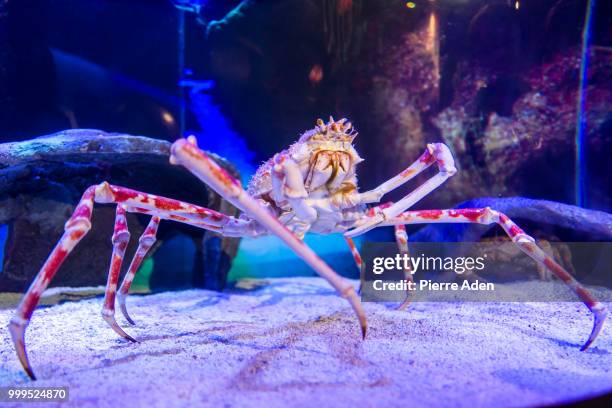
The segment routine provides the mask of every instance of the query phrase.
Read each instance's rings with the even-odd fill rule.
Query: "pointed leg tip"
[[[396,309],[398,311],[403,311],[407,309],[411,302],[409,301],[408,301],[399,305]]]
[[[136,324],[134,320],[132,319],[127,310],[126,303],[125,305],[125,300],[121,300],[123,299],[119,297],[120,302],[119,300],[120,309],[124,317],[130,325],[135,326]]]
[[[602,329],[608,313],[607,309],[599,304],[599,306],[593,309],[594,319],[593,328],[589,337],[585,344],[581,347],[580,351],[585,351],[591,346],[598,336]]]
[[[360,299],[355,292],[354,288],[350,287],[346,292],[345,296],[349,302],[356,314],[361,328],[362,338],[365,339],[367,328],[367,321]]]
[[[36,381],[37,379],[34,373],[30,367],[25,367],[24,365],[24,369],[31,380]]]
[[[103,313],[104,320],[108,323],[111,328],[120,336],[134,343],[138,343],[138,341],[124,331],[117,323],[114,317],[114,315],[105,313]]]
[[[398,311],[403,311],[405,310],[411,305],[412,301],[412,300],[409,294],[408,297],[395,309]]]
[[[367,332],[367,321],[364,313],[362,312],[363,313],[359,314],[359,321],[361,329],[362,339],[363,340],[365,340]]]
[[[589,348],[593,343],[594,342],[597,335],[593,336],[593,332],[587,341],[586,341],[584,345],[581,346],[580,351],[585,351],[589,349]]]
[[[23,368],[26,373],[32,380],[36,380],[36,377],[31,367],[27,354],[25,343],[25,330],[28,323],[20,323],[15,321],[11,321],[8,327],[18,358]]]
[[[593,310],[594,316],[594,321],[593,328],[589,337],[585,344],[580,348],[580,351],[585,351],[591,346],[598,336],[602,329],[607,316],[608,312],[606,308],[602,306],[601,308]]]

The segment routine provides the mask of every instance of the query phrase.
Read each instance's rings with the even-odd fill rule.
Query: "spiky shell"
[[[274,164],[280,156],[288,156],[297,163],[300,167],[307,166],[310,159],[314,153],[321,150],[340,151],[347,152],[351,157],[352,164],[357,164],[363,160],[355,149],[352,143],[357,134],[353,128],[351,123],[343,119],[335,121],[330,116],[330,121],[326,124],[320,119],[318,119],[314,128],[303,133],[297,142],[293,144],[287,149],[274,156],[262,164],[248,183],[247,191],[251,196],[260,197],[268,193],[272,190],[272,179],[271,174]]]

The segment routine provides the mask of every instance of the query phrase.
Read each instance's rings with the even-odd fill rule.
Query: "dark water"
[[[362,189],[374,187],[408,166],[430,142],[444,142],[452,149],[460,173],[417,205],[421,208],[447,208],[475,198],[518,196],[556,201],[609,212],[612,208],[609,156],[612,151],[612,15],[610,3],[600,0],[421,0],[412,2],[379,0],[243,1],[150,0],[146,1],[56,0],[23,0],[0,4],[0,142],[24,140],[70,128],[94,128],[173,141],[187,134],[196,134],[202,147],[229,159],[247,181],[261,162],[290,144],[319,117],[349,117],[360,132],[355,145],[365,159],[358,169]],[[548,238],[575,240],[603,239],[544,216],[543,226],[527,216],[525,222]],[[405,188],[389,194],[393,201],[406,194]],[[248,264],[258,251],[248,256],[241,254],[240,263]],[[337,244],[322,244],[320,250],[332,248]],[[391,239],[390,233],[378,233],[385,240]]]
[[[405,167],[429,141],[443,140],[453,146],[465,175],[463,195],[453,190],[438,197],[440,204],[451,205],[462,199],[486,195],[527,195],[607,210],[611,208],[609,184],[604,176],[611,168],[605,159],[610,151],[610,5],[603,1],[560,0],[504,1],[455,0],[403,2],[399,1],[325,0],[300,3],[289,1],[175,1],[182,11],[167,0],[135,1],[54,1],[26,0],[2,5],[0,41],[2,141],[31,138],[72,127],[95,128],[173,140],[183,131],[197,134],[203,146],[233,160],[247,177],[261,161],[286,147],[319,116],[349,116],[361,133],[357,144],[366,159],[361,180],[372,186]]]

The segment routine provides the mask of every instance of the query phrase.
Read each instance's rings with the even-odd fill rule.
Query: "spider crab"
[[[134,324],[127,312],[125,301],[132,281],[141,263],[154,242],[160,220],[170,220],[217,232],[223,235],[256,237],[267,234],[275,234],[320,275],[328,281],[351,305],[358,318],[363,337],[366,333],[366,318],[359,298],[352,285],[335,272],[301,240],[308,231],[321,234],[342,233],[346,239],[359,268],[363,262],[351,238],[380,226],[394,226],[400,252],[407,252],[407,238],[404,225],[426,223],[463,223],[498,224],[521,250],[566,283],[594,314],[594,326],[582,350],[589,347],[602,329],[607,310],[562,267],[536,245],[535,241],[504,214],[490,208],[453,209],[409,211],[412,206],[443,183],[457,171],[450,151],[446,145],[439,143],[428,144],[422,155],[402,172],[370,191],[358,192],[356,166],[362,160],[353,146],[353,141],[357,134],[346,119],[335,121],[331,117],[328,123],[318,119],[314,128],[304,133],[297,142],[265,163],[259,168],[246,189],[196,146],[196,138],[181,139],[172,144],[170,162],[184,167],[243,212],[240,217],[232,217],[203,207],[106,183],[90,186],[84,193],[73,214],[65,225],[65,231],[21,301],[8,326],[21,364],[31,379],[35,378],[26,353],[25,330],[41,295],[65,259],[91,227],[91,219],[94,203],[116,204],[116,216],[112,238],[113,248],[102,311],[103,317],[115,332],[131,341],[136,341],[119,326],[114,317],[116,296],[122,312],[129,323]],[[139,240],[139,245],[117,293],[119,274],[130,235],[126,223],[126,212],[151,215],[150,222]],[[380,204],[381,198],[387,193],[398,188],[434,164],[438,170],[431,178],[395,203]]]

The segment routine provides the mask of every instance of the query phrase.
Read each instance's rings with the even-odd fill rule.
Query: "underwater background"
[[[423,0],[419,1],[313,0],[309,1],[83,0],[0,0],[0,179],[0,239],[3,269],[0,275],[0,291],[21,292],[37,272],[86,186],[106,181],[231,212],[226,202],[167,163],[168,144],[182,136],[195,134],[201,147],[224,157],[226,166],[246,184],[262,162],[290,145],[320,117],[349,117],[359,132],[355,146],[365,160],[358,171],[361,190],[372,188],[401,171],[420,155],[428,142],[445,142],[453,151],[460,172],[414,207],[418,209],[489,205],[507,213],[536,238],[551,241],[610,241],[612,124],[612,8],[610,2],[589,0]],[[144,291],[201,286],[218,289],[241,277],[311,275],[315,274],[275,238],[228,239],[163,222],[155,253],[140,270],[134,289]],[[112,229],[112,209],[104,208],[94,214],[94,229],[57,276],[53,286],[97,286],[105,281]],[[412,240],[443,241],[502,239],[500,231],[479,226],[420,226],[407,229]],[[307,235],[306,242],[334,268],[345,276],[359,276],[342,236]],[[372,231],[359,241],[393,241],[392,231]],[[132,216],[134,238],[148,221]],[[610,272],[591,281],[611,285]],[[389,195],[388,200],[399,199],[407,190],[401,189]],[[64,132],[42,141],[34,138]],[[129,135],[147,136],[147,142]],[[111,133],[124,135],[112,140]]]

